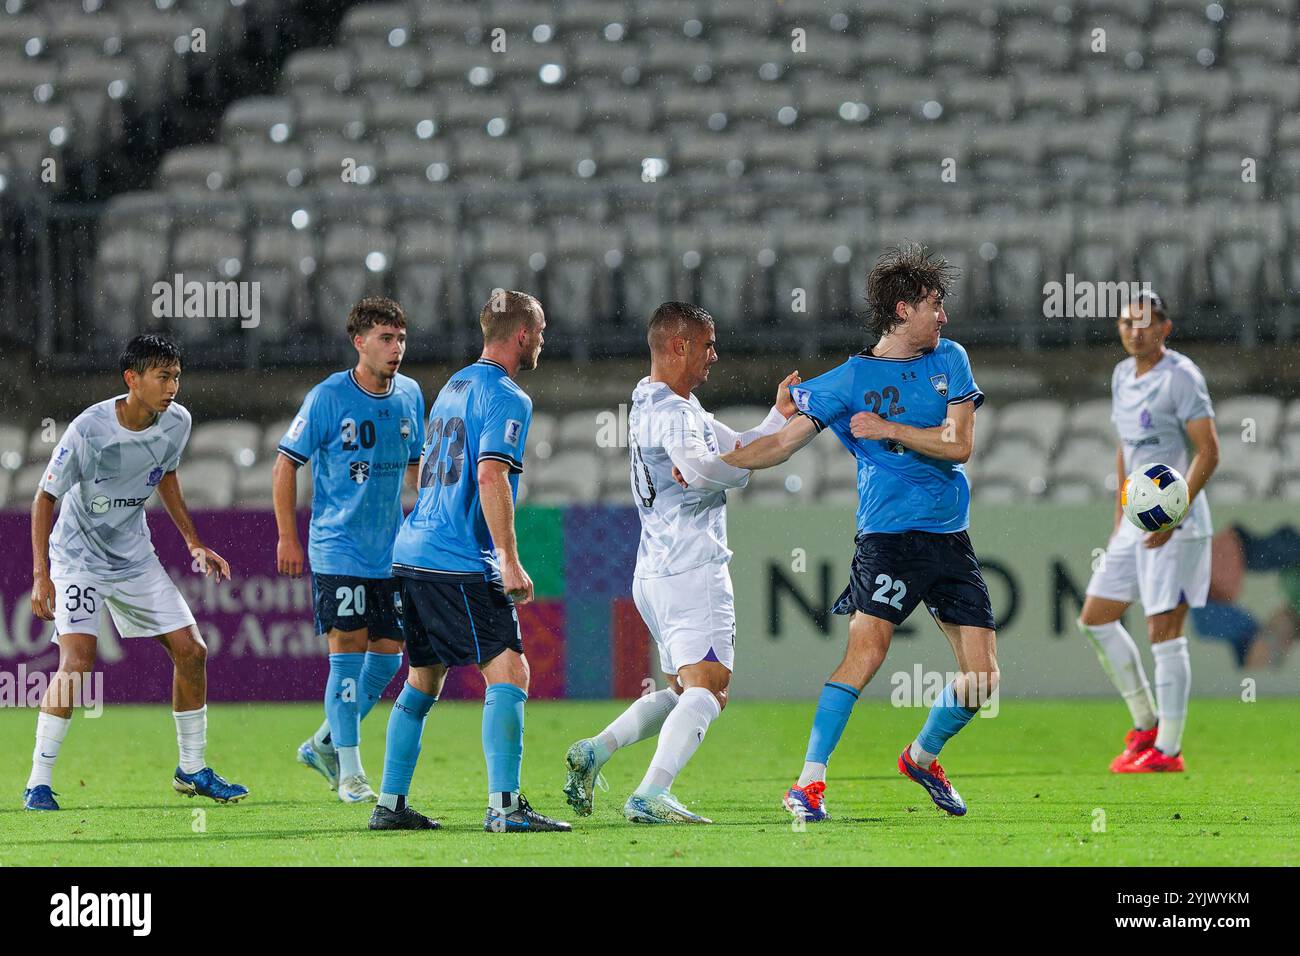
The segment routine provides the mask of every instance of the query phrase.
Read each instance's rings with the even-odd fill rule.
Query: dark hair
[[[125,347],[120,355],[119,362],[121,371],[133,370],[142,376],[149,368],[180,364],[182,360],[181,352],[174,343],[158,334],[149,333],[136,336]]]
[[[664,347],[670,338],[683,334],[689,326],[695,329],[714,327],[714,320],[710,313],[698,305],[676,301],[661,303],[651,315],[647,329],[647,341],[651,349],[656,351]]]
[[[903,321],[896,314],[897,302],[902,301],[913,306],[931,293],[937,293],[941,299],[947,294],[960,276],[960,272],[939,255],[930,253],[922,243],[908,241],[899,246],[887,250],[878,258],[867,279],[867,299],[870,311],[868,318],[868,329],[878,338],[885,336]]]
[[[1149,307],[1153,318],[1162,321],[1167,321],[1169,317],[1167,306],[1162,296],[1150,289],[1142,289],[1132,301]]]
[[[541,305],[534,296],[519,291],[496,289],[481,309],[479,319],[485,344],[505,340],[515,333],[526,323],[530,326],[537,324]]]
[[[350,340],[358,335],[363,335],[373,327],[379,325],[386,325],[405,330],[407,324],[403,309],[396,301],[382,296],[368,296],[357,302],[349,312],[346,329]]]

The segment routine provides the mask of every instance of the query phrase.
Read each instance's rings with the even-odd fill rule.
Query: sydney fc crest
[[[370,466],[368,462],[360,461],[353,461],[349,467],[349,476],[351,480],[360,485],[369,479]]]
[[[150,487],[156,487],[160,482],[164,473],[163,467],[155,466],[149,473],[147,477],[147,485]]]
[[[930,377],[930,382],[935,389],[941,396],[946,398],[948,391],[948,380],[946,374],[941,373]]]
[[[400,437],[404,441],[408,441],[411,436],[413,427],[411,419],[404,417],[400,419],[399,426]]]

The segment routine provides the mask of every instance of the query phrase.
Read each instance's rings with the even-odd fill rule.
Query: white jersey
[[[672,478],[673,456],[719,453],[719,436],[714,421],[694,395],[684,399],[663,382],[651,382],[648,377],[641,380],[633,392],[628,426],[632,493],[642,525],[635,575],[640,578],[677,574],[711,562],[727,563],[733,553],[727,547],[725,487],[706,481],[693,481],[691,488],[683,488]],[[732,487],[742,487],[748,481],[748,472],[721,464],[736,475]]]
[[[138,432],[126,428],[118,420],[115,404],[121,396],[90,406],[72,422],[56,446],[38,488],[63,501],[50,540],[51,575],[84,572],[103,576],[107,579],[122,579],[155,557],[143,505],[166,473],[176,470],[191,430],[191,414],[174,401],[151,426]]]
[[[1176,351],[1166,350],[1164,357],[1151,369],[1140,377],[1136,376],[1136,361],[1131,356],[1117,364],[1112,377],[1112,419],[1115,424],[1123,450],[1125,474],[1130,474],[1139,464],[1164,463],[1186,475],[1189,462],[1189,444],[1186,432],[1186,422],[1215,416],[1203,375],[1192,360]],[[1196,497],[1187,516],[1179,526],[1193,538],[1212,535],[1211,515],[1206,495],[1203,489]],[[1140,536],[1142,531],[1125,520],[1120,526]]]

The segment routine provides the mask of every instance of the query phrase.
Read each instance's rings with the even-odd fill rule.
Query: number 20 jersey
[[[312,572],[370,578],[390,578],[394,537],[402,517],[401,494],[403,477],[408,464],[418,461],[423,439],[423,399],[418,384],[406,375],[396,374],[387,393],[375,394],[361,388],[351,369],[333,374],[310,390],[277,450],[298,464],[312,463],[313,498],[308,551]]]
[[[393,573],[408,575],[421,572],[499,576],[499,567],[479,496],[477,464],[487,460],[507,463],[512,497],[517,496],[519,476],[523,472],[524,450],[532,413],[532,400],[511,378],[503,366],[485,358],[455,373],[443,387],[429,412],[417,503],[400,528],[393,554]]]

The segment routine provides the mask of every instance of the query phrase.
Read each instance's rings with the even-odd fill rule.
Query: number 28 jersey
[[[519,476],[522,472],[527,434],[532,415],[532,400],[511,378],[503,366],[485,358],[455,373],[442,388],[429,413],[420,471],[420,487],[416,506],[400,527],[393,553],[393,573],[406,575],[430,573],[485,575],[494,579],[500,576],[499,565],[479,497],[477,463],[488,460],[507,463],[512,497],[517,496]]]

